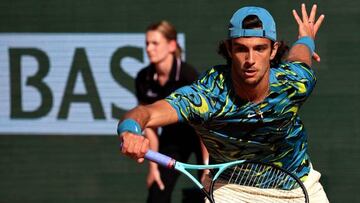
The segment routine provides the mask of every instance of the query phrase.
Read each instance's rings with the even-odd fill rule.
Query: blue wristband
[[[117,131],[118,135],[120,135],[124,132],[129,132],[140,135],[142,134],[142,131],[140,126],[139,123],[132,119],[126,119],[119,123],[118,126]]]
[[[312,56],[315,50],[315,45],[314,41],[311,37],[305,36],[306,37],[302,37],[295,42],[293,46],[297,44],[302,44],[308,47],[311,53]]]

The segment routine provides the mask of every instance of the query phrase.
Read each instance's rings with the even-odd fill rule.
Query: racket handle
[[[160,165],[170,169],[174,168],[175,164],[176,161],[172,158],[163,154],[150,150],[149,149],[145,155],[145,158],[148,160],[152,161],[159,164]]]
[[[170,169],[174,168],[175,164],[176,161],[172,158],[160,153],[150,150],[149,149],[145,155],[145,159],[152,161],[167,168],[171,168]],[[120,143],[120,150],[122,147],[122,143]]]
[[[150,150],[149,149],[145,155],[145,157],[146,159],[152,161],[161,165],[168,168],[173,168],[175,165],[175,160],[167,156],[157,152]],[[126,131],[136,134],[141,135],[141,126],[135,120],[131,119],[126,119],[119,123],[118,126],[117,131],[118,135]],[[120,142],[120,150],[122,147],[122,142]]]

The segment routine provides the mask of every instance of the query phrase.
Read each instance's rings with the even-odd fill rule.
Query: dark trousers
[[[155,181],[149,189],[149,195],[148,193],[147,203],[171,203],[171,196],[174,189],[177,181],[180,175],[180,173],[176,171],[172,170],[159,166],[160,175],[163,182],[165,186],[165,188],[162,192]],[[160,146],[159,151],[181,162],[187,162],[193,152],[195,155],[197,164],[202,164],[202,159],[201,150],[199,142],[198,137],[194,137],[197,139],[192,139],[189,143],[193,144],[185,146],[179,146],[169,145],[161,142],[160,138]],[[184,198],[183,196],[183,201],[187,203],[204,203],[204,197],[200,190],[196,188],[197,189],[187,189],[183,192]],[[198,179],[202,175],[200,171],[198,174]]]

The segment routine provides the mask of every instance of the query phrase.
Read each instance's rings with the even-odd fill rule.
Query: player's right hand
[[[144,157],[146,153],[149,149],[149,141],[146,137],[128,132],[123,132],[119,137],[120,141],[122,144],[121,149],[120,149],[123,154],[130,157],[134,159],[139,163],[141,163],[144,161]]]

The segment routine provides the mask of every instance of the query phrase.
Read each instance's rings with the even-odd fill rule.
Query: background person
[[[183,86],[190,84],[197,79],[198,75],[194,68],[187,63],[181,60],[181,49],[177,41],[177,33],[175,27],[167,21],[160,21],[149,26],[146,30],[146,50],[150,64],[141,70],[138,74],[135,81],[136,91],[136,95],[139,103],[143,105],[147,104],[151,104],[166,97],[175,90]],[[198,164],[203,164],[202,155],[199,138],[192,127],[184,123],[177,123],[164,126],[160,129],[153,127],[144,128],[144,134],[150,141],[150,148],[155,151],[159,151],[164,154],[174,157],[181,161],[187,162],[193,152],[194,153]],[[170,202],[172,193],[180,173],[175,173],[163,167],[158,167],[157,163],[149,162],[149,170],[147,178],[147,184],[149,191],[147,202],[160,203]],[[189,194],[195,199],[202,199],[202,195],[195,190],[196,194]]]

